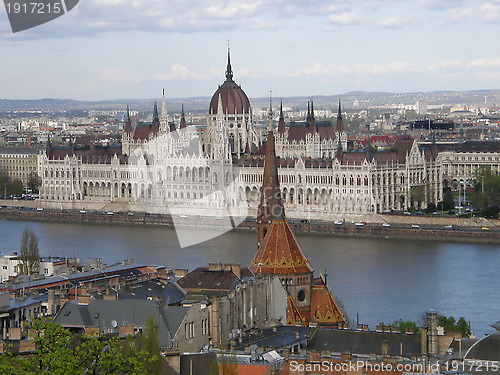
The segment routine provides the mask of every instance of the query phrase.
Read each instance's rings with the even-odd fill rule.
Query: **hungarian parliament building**
[[[155,104],[152,123],[133,125],[128,115],[120,146],[101,146],[95,145],[59,147],[48,145],[41,166],[42,186],[40,197],[45,208],[90,209],[109,211],[137,211],[163,214],[167,213],[189,215],[255,217],[260,198],[266,142],[265,136],[255,129],[250,101],[240,85],[235,83],[229,54],[224,80],[210,100],[204,132],[186,124],[184,110],[179,124],[169,123],[164,94],[160,111]],[[340,102],[336,120],[319,122],[315,120],[314,104],[309,102],[306,121],[286,124],[281,106],[277,122],[270,107],[271,123],[274,129],[277,159],[282,197],[288,218],[331,220],[358,220],[392,210],[421,209],[442,200],[444,187],[449,186],[454,189],[471,185],[477,168],[483,165],[490,165],[493,173],[500,173],[500,141],[422,142],[402,137],[393,144],[389,150],[377,151],[368,143],[364,151],[348,151]]]

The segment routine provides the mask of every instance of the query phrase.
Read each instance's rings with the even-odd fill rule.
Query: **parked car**
[[[363,226],[367,224],[366,222],[357,222],[356,221],[355,226]]]
[[[381,225],[384,227],[390,227],[391,225],[392,224],[386,222]]]
[[[343,221],[339,220],[333,222],[335,223],[333,224],[338,225],[342,225],[343,223]]]
[[[414,228],[420,228],[420,226],[416,224],[412,224],[411,227]]]

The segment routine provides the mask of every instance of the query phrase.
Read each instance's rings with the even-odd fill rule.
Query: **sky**
[[[225,78],[228,42],[230,47],[234,79],[251,98],[268,96],[271,90],[275,97],[333,95],[354,91],[419,92],[423,91],[500,89],[500,51],[498,37],[500,30],[500,0],[230,0],[81,0],[73,10],[51,22],[22,32],[12,33],[4,7],[0,12],[0,99],[28,99],[51,98],[90,100],[159,98],[164,87],[166,98],[208,97],[212,95]]]

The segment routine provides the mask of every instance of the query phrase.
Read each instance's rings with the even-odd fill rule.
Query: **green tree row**
[[[437,316],[438,324],[444,328],[445,333],[455,332],[457,333],[461,333],[464,338],[470,337],[471,333],[470,325],[467,322],[464,317],[459,318],[458,322],[453,316],[448,317],[441,315]]]
[[[498,218],[500,211],[500,175],[493,175],[490,166],[484,166],[477,169],[475,176],[475,183],[474,187],[475,191],[472,196],[472,200],[482,215],[487,218]]]
[[[453,317],[447,317],[443,315],[439,315],[437,319],[438,319],[438,325],[444,328],[445,333],[450,333],[452,332],[461,333],[463,337],[470,337],[471,333],[470,327],[464,317],[461,317],[458,321]],[[409,329],[413,329],[415,334],[419,334],[421,331],[419,326],[415,322],[411,321],[404,321],[403,319],[399,319],[388,326],[394,327],[399,329],[401,333],[405,333]],[[383,323],[379,323],[379,325],[386,325]]]
[[[0,176],[0,197],[18,196],[25,193],[25,188],[33,193],[38,193],[41,185],[41,181],[39,177],[33,176],[29,177],[25,187],[23,183],[20,179],[12,179],[6,176]]]
[[[75,335],[58,324],[44,319],[34,320],[31,331],[36,344],[36,351],[31,354],[18,356],[8,353],[0,354],[0,374],[21,374],[32,375],[41,373],[58,375],[91,374],[146,374],[153,375],[161,373],[161,362],[160,349],[157,335],[158,329],[153,317],[147,319],[145,331],[139,344],[130,337],[123,340],[116,338],[104,338],[93,335]],[[139,350],[138,346],[143,346]]]

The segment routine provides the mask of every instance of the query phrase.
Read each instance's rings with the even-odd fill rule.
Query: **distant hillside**
[[[312,98],[316,109],[324,108],[336,110],[340,98],[344,108],[349,108],[355,105],[359,108],[371,106],[390,104],[414,104],[419,100],[425,99],[428,104],[483,106],[495,106],[500,107],[500,90],[478,90],[474,91],[450,91],[406,93],[372,92],[354,91],[336,95],[306,97],[308,96],[274,98],[275,104],[282,100],[285,107],[290,107],[296,109],[304,109],[307,101]],[[141,111],[151,111],[155,101],[161,103],[161,98],[141,99],[121,99],[98,101],[79,101],[68,99],[54,99],[46,98],[31,100],[14,100],[0,99],[0,112],[21,111],[57,111],[103,109],[125,109],[128,103],[131,108]],[[172,112],[180,112],[182,103],[188,112],[206,112],[211,97],[192,97],[190,98],[167,98],[168,110]],[[252,105],[256,108],[266,108],[269,104],[269,97],[263,98],[251,98]]]

